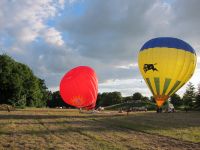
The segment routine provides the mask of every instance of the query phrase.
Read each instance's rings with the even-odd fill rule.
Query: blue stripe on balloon
[[[140,50],[141,51],[142,51],[149,48],[164,47],[172,48],[181,49],[187,51],[188,51],[195,54],[195,51],[189,44],[182,40],[176,38],[168,37],[158,37],[160,38],[155,38],[148,41],[144,44]]]

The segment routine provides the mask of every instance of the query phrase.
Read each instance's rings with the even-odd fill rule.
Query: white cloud
[[[200,56],[197,56],[197,63],[200,63]]]
[[[26,43],[34,41],[38,35],[37,31],[34,30],[29,28],[30,27],[26,27],[22,28],[20,32],[21,32],[19,38],[17,39],[21,41],[19,42],[23,42]]]
[[[47,43],[59,46],[62,46],[64,43],[63,39],[62,41],[62,36],[60,32],[59,32],[54,28],[51,28],[47,29],[44,33],[44,38]]]
[[[162,1],[156,1],[158,2],[154,3],[152,7],[146,11],[145,16],[146,20],[148,20],[148,25],[146,26],[151,26],[151,30],[149,32],[154,35],[157,34],[159,34],[159,31],[162,35],[163,33],[165,34],[167,33],[171,26],[171,22],[174,16],[174,14],[172,12],[170,4],[166,3]],[[161,31],[163,32],[160,32]]]
[[[197,49],[198,63],[200,62],[199,42],[200,34],[199,28],[200,22],[199,6],[199,1],[191,0],[191,2],[186,0],[169,2],[165,1],[127,0],[122,2],[121,0],[111,0],[103,2],[99,0],[57,0],[18,0],[16,1],[0,0],[0,45],[6,53],[10,54],[14,58],[29,65],[38,76],[45,79],[49,88],[54,89],[58,89],[60,79],[65,72],[74,67],[80,65],[89,65],[96,71],[100,82],[100,91],[121,91],[123,95],[131,95],[135,92],[138,91],[145,95],[151,95],[139,72],[137,64],[137,55],[139,50],[146,41],[152,38],[160,36],[171,36],[180,38],[190,43]],[[199,64],[191,81],[197,83],[199,80]]]
[[[125,69],[129,69],[133,68],[138,67],[138,64],[136,63],[132,64],[124,65],[115,66],[116,68]]]
[[[139,92],[143,94],[143,96],[150,96],[151,94],[149,89],[143,87],[147,85],[146,84],[143,79],[118,79],[116,80],[110,80],[104,83],[100,83],[99,86],[100,88],[100,92],[109,92],[118,91],[122,93],[122,96],[127,96],[131,95],[136,92]]]
[[[51,0],[45,0],[23,1],[25,0],[12,1],[2,0],[0,3],[0,7],[1,11],[0,16],[0,29],[2,33],[2,35],[6,36],[11,39],[13,39],[12,44],[16,46],[16,44],[20,43],[20,45],[25,45],[30,43],[34,41],[39,37],[41,37],[42,32],[48,32],[53,31],[55,36],[57,36],[57,43],[60,44],[64,41],[59,40],[61,39],[61,35],[56,35],[56,33],[60,33],[54,28],[49,28],[47,23],[46,25],[47,20],[56,16],[61,8],[63,7],[64,3],[63,1],[55,2],[57,1]],[[50,41],[52,40],[47,40]]]
[[[65,0],[58,0],[58,3],[62,6],[60,7],[64,8],[65,2]],[[71,2],[70,1],[70,3],[71,3]]]

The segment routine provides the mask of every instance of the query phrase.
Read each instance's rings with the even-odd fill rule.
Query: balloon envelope
[[[95,108],[96,103],[94,103],[90,105],[85,107],[86,110],[91,110]]]
[[[98,91],[98,82],[96,74],[93,69],[87,66],[80,66],[71,70],[67,73],[64,76],[61,80],[60,85],[60,93],[63,100],[68,104],[74,106],[78,108],[82,108],[90,106],[90,109],[92,105],[94,109],[96,102]]]
[[[196,54],[193,48],[187,43],[179,39],[170,37],[161,37],[159,38],[151,39],[144,44],[140,50],[138,57],[138,62],[140,71],[144,79],[152,93],[155,99],[158,106],[159,107],[173,94],[185,84],[191,77],[193,75],[196,64]]]

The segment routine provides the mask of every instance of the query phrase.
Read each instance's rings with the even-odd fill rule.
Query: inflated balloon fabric
[[[178,90],[190,79],[194,72],[197,58],[194,49],[190,45],[182,40],[176,38],[168,37],[161,37],[159,38],[155,38],[148,41],[144,44],[140,50],[138,57],[138,62],[140,71],[144,79],[152,93],[157,103],[158,107],[162,106],[165,101],[173,94]]]
[[[67,73],[65,74],[60,83],[60,93],[63,100],[68,104],[74,106],[78,108],[84,108],[88,107],[90,109],[94,108],[96,104],[96,102],[98,91],[98,82],[96,74],[93,69],[87,66],[80,66],[71,70]]]

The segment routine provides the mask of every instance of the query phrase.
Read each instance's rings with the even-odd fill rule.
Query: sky
[[[121,92],[123,96],[129,96],[136,92],[140,92],[145,96],[152,96],[140,74],[137,63],[138,52],[144,43],[149,40],[156,37],[174,37],[182,39],[191,45],[195,50],[197,54],[197,66],[194,75],[190,80],[196,87],[200,82],[200,29],[200,0],[0,0],[0,54],[6,53],[17,61],[27,64],[37,76],[45,80],[48,88],[52,91],[59,90],[59,84],[63,75],[71,69],[77,66],[84,65],[92,67],[95,71],[98,77],[99,83],[99,92],[106,92],[117,91]],[[185,91],[186,85],[177,92],[182,95]]]

